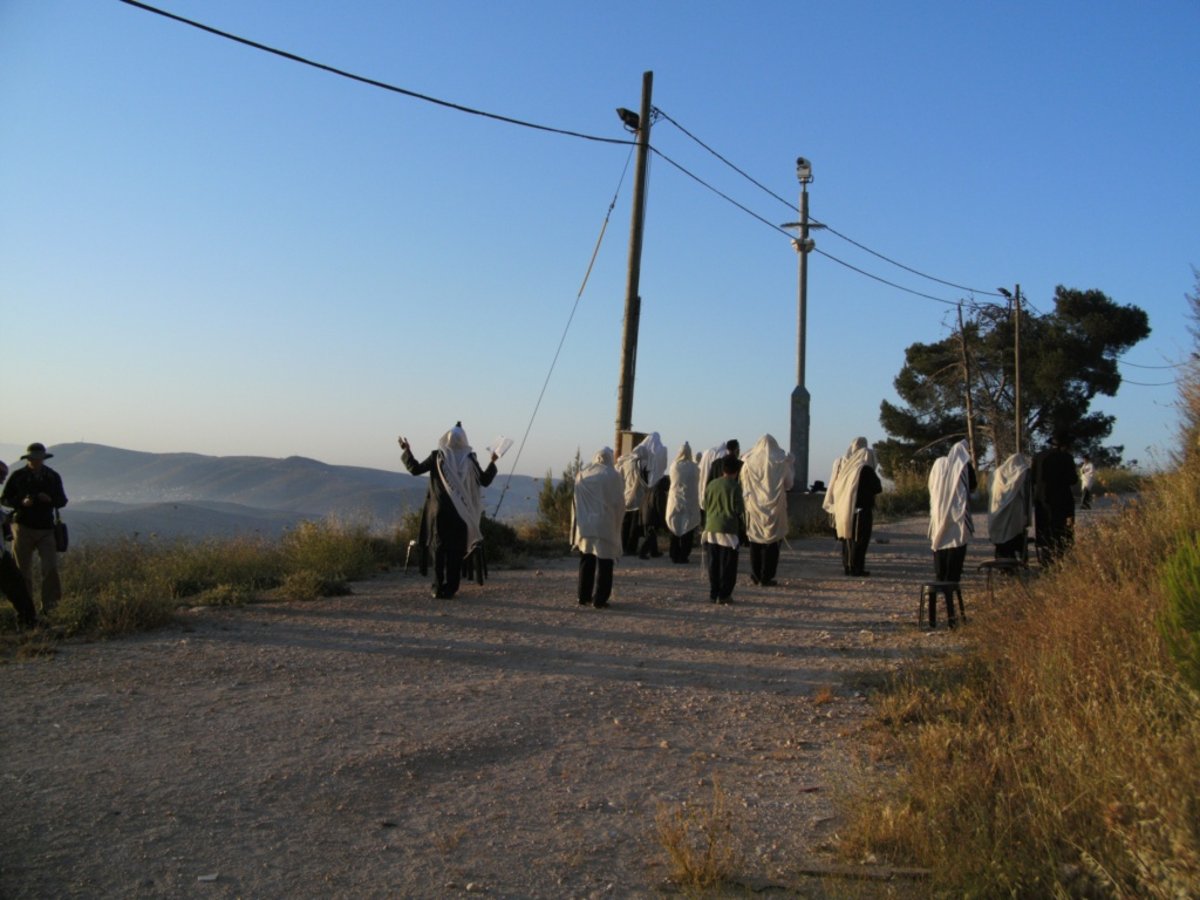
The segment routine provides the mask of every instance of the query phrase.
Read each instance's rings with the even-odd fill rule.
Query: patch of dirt
[[[0,897],[423,897],[470,893],[498,897],[652,896],[666,890],[667,858],[654,829],[659,808],[709,803],[716,782],[734,813],[745,884],[826,896],[802,871],[832,863],[841,789],[866,764],[870,688],[908,659],[957,647],[956,635],[916,628],[918,586],[933,569],[922,519],[878,526],[865,578],[845,577],[833,539],[804,539],[783,548],[778,587],[751,586],[745,551],[733,606],[711,605],[698,551],[688,566],[626,557],[618,563],[612,605],[602,611],[574,601],[575,558],[545,561],[525,570],[495,570],[484,587],[467,583],[454,601],[432,600],[425,578],[400,572],[353,585],[354,595],[319,602],[194,609],[163,631],[99,643],[63,642],[56,653],[2,665]],[[980,541],[968,557],[967,611],[986,597],[974,568],[992,549]],[[886,896],[899,887],[880,885],[854,895]]]

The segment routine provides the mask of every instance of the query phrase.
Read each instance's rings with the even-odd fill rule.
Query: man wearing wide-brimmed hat
[[[41,566],[41,615],[48,616],[56,606],[61,595],[54,530],[56,510],[68,503],[60,475],[43,463],[52,456],[41,443],[32,443],[22,457],[27,465],[11,473],[0,495],[0,505],[14,509],[14,553],[18,566],[33,596],[33,556],[37,553]]]

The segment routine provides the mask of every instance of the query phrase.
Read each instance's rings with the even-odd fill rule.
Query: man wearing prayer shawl
[[[492,454],[487,470],[481,468],[459,422],[439,439],[437,448],[422,462],[416,462],[406,437],[399,437],[403,462],[409,473],[415,476],[430,473],[430,483],[425,502],[418,541],[422,549],[420,569],[422,574],[428,574],[428,557],[432,556],[434,564],[433,597],[449,600],[459,589],[463,558],[482,541],[480,523],[483,509],[480,488],[489,485],[497,474],[496,453]]]
[[[640,459],[637,454],[631,451],[616,459],[615,468],[622,480],[623,486],[623,502],[624,506],[622,526],[622,549],[624,554],[637,554],[641,538],[641,506],[645,492],[645,483],[641,473]]]
[[[773,436],[766,434],[745,454],[739,476],[744,500],[747,538],[750,545],[751,583],[771,586],[775,585],[781,543],[788,531],[787,491],[791,489],[794,479],[794,461],[792,456],[781,448]]]
[[[575,478],[572,511],[572,548],[580,551],[581,555],[577,586],[578,603],[602,608],[608,605],[612,587],[614,560],[621,555],[622,545],[621,525],[625,510],[624,482],[613,464],[613,451],[606,447],[595,454],[591,462],[580,469]]]
[[[657,432],[651,432],[632,452],[638,459],[639,473],[644,485],[640,510],[640,519],[643,536],[638,552],[641,559],[662,556],[658,544],[658,530],[666,527],[666,506],[669,492],[668,467],[668,452]]]
[[[866,438],[859,436],[851,443],[846,454],[835,462],[822,506],[832,513],[837,537],[842,544],[844,573],[853,576],[866,576],[865,559],[873,529],[873,513],[876,496],[882,491],[882,485],[875,470],[876,462],[874,452],[870,449]]]
[[[666,512],[666,524],[670,534],[670,557],[673,563],[688,564],[693,544],[695,529],[700,525],[699,465],[692,457],[691,444],[684,442],[669,471],[669,489]]]
[[[974,467],[970,459],[967,442],[963,439],[953,446],[947,456],[937,459],[932,466],[928,481],[930,497],[930,522],[928,531],[934,556],[935,577],[937,581],[956,583],[960,581],[968,544],[973,533],[973,523],[970,510],[970,495],[977,485]],[[953,628],[957,623],[952,590],[946,588],[945,595],[949,625]],[[930,628],[936,627],[936,596],[929,596],[928,601]]]
[[[731,456],[738,461],[737,465],[740,471],[740,445],[738,439],[730,439],[724,443],[703,451],[699,460],[699,488],[702,501],[701,516],[701,525],[704,525],[706,514],[703,501],[708,484],[723,476],[723,465],[722,460],[727,456]]]
[[[704,498],[705,524],[702,539],[706,555],[711,601],[721,604],[733,603],[732,594],[736,581],[738,562],[738,551],[745,529],[745,508],[738,476],[740,464],[736,456],[728,454],[721,459],[722,476],[708,483]]]
[[[990,493],[989,514],[989,538],[995,546],[995,558],[1024,559],[1027,531],[1031,521],[1032,499],[1028,460],[1024,455],[1017,453],[1010,456],[999,465],[993,475]]]

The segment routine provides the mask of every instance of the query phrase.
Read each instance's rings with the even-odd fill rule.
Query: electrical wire
[[[687,176],[758,221],[772,229],[791,239],[791,235],[786,229],[771,222],[710,184],[651,145],[650,149],[657,156]],[[814,248],[813,251],[858,273],[900,291],[951,306],[957,306],[960,301],[950,300],[908,288],[866,271],[822,250]],[[980,308],[974,301],[967,301],[967,305],[974,309]]]
[[[933,276],[891,258],[853,239],[827,224],[817,219],[811,219],[812,225],[823,229],[862,250],[882,260],[920,277],[976,295],[999,297],[1003,295],[997,291],[977,289]],[[660,109],[656,108],[659,116],[669,122],[712,155],[769,195],[790,209],[795,209],[793,204],[768,188],[701,140]],[[892,283],[858,269],[854,270],[888,284]]]
[[[636,142],[627,139],[603,137],[544,125],[481,110],[437,98],[344,70],[242,37],[155,7],[137,0],[118,0],[125,4],[189,26],[216,36],[332,74],[374,87],[465,113],[531,129],[603,143],[632,145]]]
[[[1123,378],[1121,382],[1122,385],[1126,384],[1139,386],[1154,387],[1169,386],[1179,384],[1178,380],[1156,383],[1147,383],[1135,381]]]
[[[583,279],[537,400],[506,481],[493,513],[493,520],[497,517],[503,500],[509,489],[510,484],[544,397],[570,328],[593,269],[609,222],[625,179],[633,153],[632,147],[626,160],[617,186],[607,211]]]
[[[1116,360],[1119,364],[1141,369],[1156,370],[1178,369],[1183,368],[1188,364],[1181,363],[1162,365],[1150,365],[1138,364],[1121,359]]]

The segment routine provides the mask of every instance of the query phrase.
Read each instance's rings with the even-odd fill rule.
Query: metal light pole
[[[794,478],[793,491],[806,492],[808,484],[810,420],[810,395],[805,385],[806,363],[807,257],[816,244],[809,236],[810,226],[808,215],[808,184],[813,181],[811,161],[799,156],[797,160],[797,176],[801,186],[799,205],[800,221],[796,223],[787,223],[784,227],[799,227],[799,236],[793,243],[799,255],[798,327],[797,340],[797,383],[791,395],[790,451],[794,460]]]

